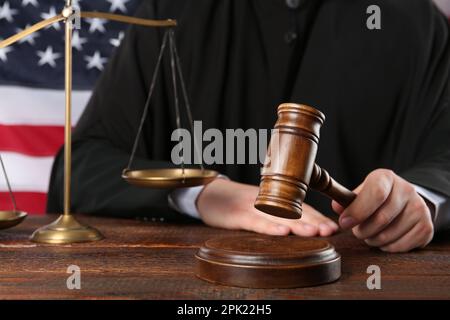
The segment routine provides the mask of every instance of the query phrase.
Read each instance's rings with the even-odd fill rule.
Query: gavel
[[[348,207],[357,195],[334,180],[327,171],[323,169],[315,163],[320,136],[320,130],[325,120],[325,115],[314,107],[298,104],[288,103],[278,106],[278,118],[271,139],[262,171],[259,193],[255,203],[255,208],[268,214],[289,219],[300,219],[302,215],[302,205],[309,187],[320,192],[334,200],[344,207]]]

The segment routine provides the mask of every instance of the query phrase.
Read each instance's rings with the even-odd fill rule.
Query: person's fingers
[[[394,183],[391,192],[386,200],[378,210],[364,222],[353,228],[354,235],[359,239],[367,239],[373,237],[389,226],[400,213],[404,210],[407,205],[409,200],[416,194],[414,189],[411,184],[397,179]]]
[[[216,182],[202,193],[202,201],[197,201],[202,210],[202,218],[204,222],[212,226],[230,229],[241,229],[269,235],[286,235],[292,232],[297,235],[306,237],[319,236],[328,236],[335,232],[338,228],[337,224],[306,204],[304,206],[304,213],[301,220],[292,220],[275,217],[266,214],[252,207],[258,193],[257,187],[242,185],[228,181]],[[227,211],[219,210],[222,207],[227,207]],[[237,201],[226,201],[228,197]],[[239,194],[238,200],[232,195]]]
[[[285,225],[290,228],[292,233],[301,236],[309,237],[316,236],[330,236],[339,229],[338,225],[330,219],[326,217],[312,207],[304,203],[303,209],[303,213],[301,219],[285,219],[268,215],[262,214],[266,217],[272,221],[276,223]]]
[[[241,221],[242,222],[240,227],[245,230],[268,235],[280,236],[284,235],[288,235],[291,231],[290,227],[286,225],[272,221],[266,218],[263,214],[257,213],[256,214],[252,212],[252,213],[246,215]]]
[[[260,212],[261,216],[277,224],[281,224],[287,226],[293,234],[300,236],[308,237],[319,236],[320,234],[319,230],[319,225],[315,223],[310,219],[306,219],[304,214],[301,219],[285,219],[278,217],[273,216]]]
[[[354,193],[359,194],[364,186],[366,181],[365,181],[358,186],[358,187],[353,190]]]
[[[340,215],[345,211],[343,210],[347,209],[334,200],[332,200],[331,204],[333,211],[339,215]],[[353,190],[354,193],[358,195],[361,191],[364,185],[364,182],[358,186],[358,187]]]
[[[320,235],[320,231],[319,227],[311,224],[300,221],[296,221],[298,222],[290,224],[290,228],[292,233],[298,236],[309,237],[313,237],[318,236]]]
[[[328,237],[334,234],[337,230],[337,229],[332,228],[327,224],[320,224],[319,227],[320,236],[323,237]]]
[[[382,247],[387,245],[396,241],[402,237],[407,233],[418,223],[419,219],[418,217],[412,217],[409,215],[407,210],[404,210],[392,223],[391,225],[376,235],[370,238],[364,240],[367,245],[374,247]]]
[[[303,214],[301,220],[302,222],[310,224],[318,227],[320,236],[326,237],[331,235],[337,231],[339,227],[335,222],[328,218],[312,207],[308,205],[304,204],[303,210]]]
[[[343,229],[349,229],[363,222],[375,212],[386,200],[391,192],[395,177],[395,175],[391,170],[380,169],[374,171],[368,175],[358,195],[349,207],[345,209],[339,219],[339,223]]]
[[[336,214],[341,215],[344,211],[346,208],[339,204],[337,201],[333,200],[332,199],[331,205],[333,210]],[[354,193],[358,195],[361,191],[364,185],[364,182],[358,186],[358,187],[353,190]]]
[[[331,235],[339,229],[339,228],[336,223],[335,223],[331,220],[325,217],[324,218],[318,217],[311,215],[304,215],[304,216],[301,221],[306,224],[308,224],[316,227],[318,231],[318,235],[325,237]]]
[[[397,240],[387,245],[380,248],[383,251],[393,253],[398,253],[411,251],[412,249],[425,247],[432,239],[434,232],[432,223],[423,222],[419,222],[408,232],[404,236]]]

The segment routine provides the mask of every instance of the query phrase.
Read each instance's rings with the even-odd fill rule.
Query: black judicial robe
[[[272,129],[276,119],[276,108],[282,102],[295,102],[314,106],[326,114],[327,119],[322,130],[317,162],[339,181],[351,189],[360,184],[368,173],[377,168],[389,168],[411,182],[450,197],[450,109],[449,102],[450,42],[448,21],[429,0],[303,0],[297,9],[289,8],[284,0],[145,0],[136,14],[140,17],[179,20],[176,39],[195,119],[203,121],[203,129],[216,128],[221,130],[241,128]],[[78,212],[126,217],[142,216],[181,219],[182,215],[169,209],[167,197],[170,191],[133,188],[121,179],[121,172],[127,165],[155,66],[164,31],[160,29],[133,26],[99,80],[90,102],[75,130],[73,142],[73,183],[72,210]],[[135,168],[155,168],[171,166],[172,132],[176,127],[169,59],[165,59],[139,147]],[[49,212],[61,212],[63,200],[63,153],[56,158],[52,174],[48,205]],[[211,167],[237,181],[257,185],[260,178],[260,165],[216,165]],[[366,25],[368,6],[374,4],[381,7],[382,30],[369,30]],[[306,201],[325,214],[330,213],[330,200],[311,191]]]

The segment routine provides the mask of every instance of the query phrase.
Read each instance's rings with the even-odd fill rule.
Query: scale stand
[[[63,244],[79,242],[94,241],[99,240],[103,238],[102,234],[97,230],[88,226],[79,223],[74,216],[70,213],[71,193],[71,149],[72,140],[71,128],[72,102],[72,32],[73,26],[70,18],[73,13],[71,0],[67,0],[67,5],[63,12],[63,16],[66,18],[65,23],[65,91],[66,95],[65,102],[65,123],[64,170],[64,214],[59,217],[56,221],[35,231],[30,238],[33,242],[56,244]]]
[[[96,229],[80,223],[76,219],[71,213],[70,209],[71,199],[71,168],[72,150],[71,146],[72,140],[71,124],[72,106],[72,38],[73,20],[76,18],[78,13],[80,18],[98,18],[112,20],[125,23],[145,26],[150,27],[174,27],[178,24],[173,20],[150,20],[107,13],[95,12],[76,12],[72,5],[72,0],[66,0],[66,4],[61,14],[49,19],[42,21],[23,31],[5,40],[0,42],[0,48],[6,47],[31,34],[48,26],[61,21],[65,21],[65,91],[66,95],[65,100],[65,136],[64,159],[64,213],[54,222],[35,231],[31,237],[31,241],[49,244],[65,244],[95,241],[103,239],[103,235]],[[3,223],[7,224],[9,220],[9,216],[0,214],[0,227]],[[27,215],[19,215],[16,211],[15,215],[17,224],[21,222]],[[22,219],[17,220],[17,216]]]

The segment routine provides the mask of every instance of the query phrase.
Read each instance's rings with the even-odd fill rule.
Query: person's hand
[[[340,205],[333,201],[332,206],[335,211],[340,214],[339,223],[343,229],[352,229],[354,235],[365,242],[370,246],[378,247],[382,250],[388,252],[406,252],[416,248],[423,248],[433,239],[434,229],[429,208],[422,197],[416,192],[412,184],[403,179],[390,170],[378,169],[369,174],[365,180],[355,191],[358,195],[351,205],[344,210]]]
[[[297,220],[284,219],[270,216],[254,208],[254,203],[258,194],[258,187],[239,183],[223,179],[217,179],[205,187],[197,199],[197,207],[203,221],[207,224],[214,227],[237,230],[241,229],[269,235],[287,235],[291,233],[301,236],[309,237],[316,236],[329,236],[338,230],[338,225],[334,222],[306,204],[303,205],[303,215],[301,219]]]

